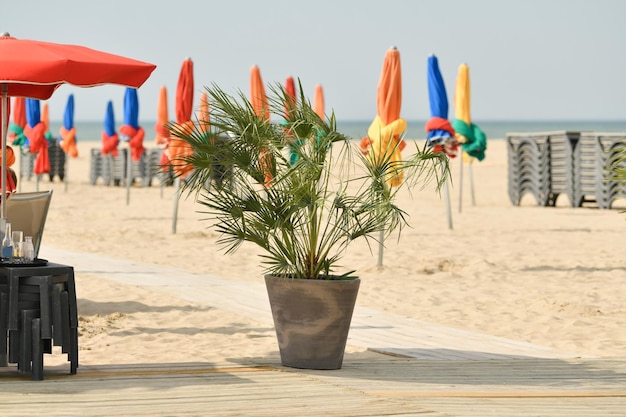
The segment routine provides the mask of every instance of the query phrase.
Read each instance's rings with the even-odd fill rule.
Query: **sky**
[[[453,98],[458,67],[465,62],[470,70],[472,120],[623,120],[626,116],[626,0],[316,0],[312,1],[176,0],[0,0],[0,32],[9,32],[12,37],[80,45],[156,64],[157,68],[139,91],[140,121],[155,121],[159,87],[167,86],[170,120],[175,118],[174,92],[183,60],[189,57],[194,61],[195,99],[196,107],[204,87],[215,83],[227,92],[248,94],[250,67],[258,65],[266,85],[283,84],[288,75],[300,80],[305,94],[312,100],[316,83],[323,87],[327,113],[334,111],[338,120],[372,120],[376,112],[376,91],[386,50],[395,45],[401,54],[403,95],[401,117],[410,120],[425,120],[430,117],[426,75],[428,55],[437,55],[450,103],[449,118],[454,118]],[[75,119],[90,121],[103,120],[107,102],[112,99],[117,120],[122,119],[124,86],[105,86],[89,88],[61,86],[48,102],[51,121],[62,120],[68,94],[75,94]]]

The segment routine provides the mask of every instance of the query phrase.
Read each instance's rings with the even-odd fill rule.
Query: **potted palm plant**
[[[244,242],[254,243],[263,249],[261,260],[276,330],[282,365],[310,369],[341,369],[349,327],[360,281],[352,271],[338,264],[351,242],[361,239],[377,241],[382,230],[387,235],[407,225],[404,211],[394,203],[396,194],[402,186],[423,185],[434,179],[442,183],[441,162],[447,167],[446,155],[433,153],[426,147],[417,150],[409,160],[399,161],[390,158],[398,140],[390,140],[386,150],[365,156],[360,153],[355,141],[337,131],[334,113],[322,119],[302,92],[296,101],[279,85],[271,86],[268,106],[273,119],[280,118],[280,124],[258,116],[249,100],[240,92],[232,96],[214,84],[208,88],[210,129],[197,129],[190,132],[174,124],[170,126],[172,136],[190,146],[191,154],[172,163],[190,164],[194,169],[184,181],[183,190],[193,194],[220,236],[218,241],[231,254]],[[403,185],[393,188],[386,181],[401,170],[405,178]]]

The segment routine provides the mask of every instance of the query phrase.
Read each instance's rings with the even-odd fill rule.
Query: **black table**
[[[0,334],[0,358],[0,366],[6,366],[8,362],[18,364],[18,369],[22,372],[32,372],[32,378],[38,380],[43,379],[43,353],[52,353],[52,344],[62,347],[63,353],[67,353],[71,366],[71,373],[75,375],[78,364],[78,319],[74,271],[72,266],[39,261],[43,264],[23,265],[14,265],[0,262]],[[8,348],[9,355],[7,360],[7,338],[9,343]]]

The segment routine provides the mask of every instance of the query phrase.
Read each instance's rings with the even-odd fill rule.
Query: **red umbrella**
[[[183,61],[177,85],[175,107],[176,122],[179,126],[180,130],[185,133],[191,133],[195,127],[192,120],[194,88],[193,61],[189,58]],[[168,146],[170,160],[177,175],[184,178],[193,168],[184,162],[184,158],[192,154],[192,149],[190,145],[173,135]]]
[[[4,32],[0,37],[0,87],[3,128],[2,133],[2,172],[6,171],[5,159],[6,147],[6,113],[10,96],[48,99],[59,86],[66,83],[86,87],[108,84],[115,84],[139,88],[144,83],[156,67],[155,65],[76,45],[61,44],[32,40],[23,40],[14,38]],[[2,205],[2,219],[6,217],[5,205]],[[2,183],[2,195],[6,194],[5,181]]]
[[[194,124],[191,119],[193,110],[194,81],[193,72],[193,61],[189,58],[183,61],[177,85],[175,108],[177,128],[181,133],[190,134],[194,128]],[[168,147],[170,162],[178,178],[175,183],[176,193],[172,229],[172,233],[176,234],[176,229],[178,206],[178,202],[180,195],[180,179],[185,177],[193,168],[183,160],[193,153],[191,146],[176,135],[171,135]]]
[[[251,68],[250,77],[250,102],[255,112],[258,117],[265,120],[269,123],[270,119],[270,111],[265,89],[262,79],[259,67],[255,65]],[[264,169],[265,173],[264,185],[268,187],[272,179],[270,168],[271,164],[270,156],[266,149],[262,149],[260,153],[260,166]]]

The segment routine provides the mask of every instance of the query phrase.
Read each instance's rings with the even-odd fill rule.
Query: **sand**
[[[601,210],[594,207],[570,208],[566,196],[559,197],[556,207],[539,207],[532,196],[526,194],[520,206],[513,206],[507,194],[507,156],[505,140],[491,140],[485,161],[472,164],[475,205],[471,200],[467,163],[461,185],[459,159],[452,160],[451,201],[453,228],[448,227],[445,194],[438,195],[432,188],[401,192],[398,204],[408,212],[411,228],[405,229],[400,238],[387,240],[382,267],[377,266],[377,246],[372,251],[362,242],[353,246],[341,264],[356,270],[363,283],[356,304],[434,323],[602,357],[623,356],[626,348],[626,286],[622,285],[626,268],[620,246],[626,229],[626,215],[615,209]],[[69,161],[67,184],[43,177],[38,188],[55,190],[44,233],[42,254],[46,247],[101,254],[148,263],[166,265],[235,280],[261,282],[263,271],[259,266],[258,249],[246,245],[233,255],[225,255],[216,245],[216,235],[199,211],[203,208],[190,197],[179,200],[177,234],[172,234],[174,187],[160,187],[156,180],[147,188],[138,183],[131,187],[129,205],[126,201],[126,187],[89,184],[90,149],[99,147],[94,143],[80,143],[78,157]],[[272,327],[207,305],[197,305],[141,287],[121,284],[77,270],[77,290],[79,299],[81,364],[146,363],[193,361],[227,362],[242,358],[279,356]],[[35,190],[34,179],[21,179],[20,191]],[[364,349],[348,346],[347,355],[374,355]]]

